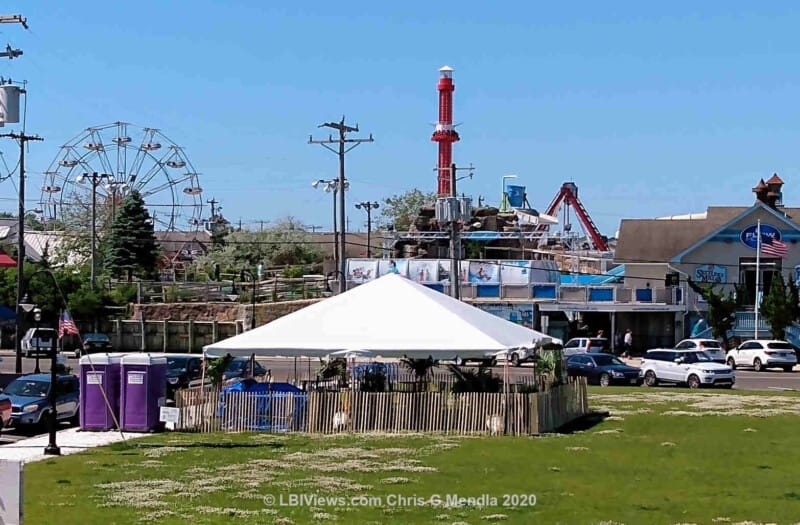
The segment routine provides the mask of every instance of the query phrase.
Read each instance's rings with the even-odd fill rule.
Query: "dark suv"
[[[250,358],[238,357],[231,360],[226,369],[223,376],[223,380],[228,381],[226,380],[248,377]],[[254,361],[254,366],[252,376],[254,377],[265,376],[267,372],[263,366],[256,361]]]
[[[202,357],[190,354],[166,354],[167,360],[167,397],[173,400],[175,391],[179,389],[188,387],[191,382],[200,379],[202,375]]]

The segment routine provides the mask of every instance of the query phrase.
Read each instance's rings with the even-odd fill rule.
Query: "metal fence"
[[[383,432],[390,433],[413,432],[429,432],[459,434],[490,434],[526,435],[551,432],[588,412],[586,381],[579,379],[535,393],[486,393],[478,392],[457,394],[450,392],[366,392],[353,391],[293,393],[277,392],[224,392],[219,390],[195,388],[178,392],[175,403],[181,414],[176,429],[189,432],[246,431],[284,432],[295,431],[327,434],[341,432]]]

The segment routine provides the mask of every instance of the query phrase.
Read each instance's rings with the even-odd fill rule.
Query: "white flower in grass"
[[[558,467],[556,466],[553,466],[549,467],[549,470],[555,472],[559,472],[562,470]]]
[[[578,446],[573,446],[571,447],[566,447],[566,450],[571,451],[586,451],[590,449],[588,447]]]
[[[435,520],[440,521],[444,521],[450,519],[450,516],[447,514],[440,514],[435,516]]]
[[[752,428],[748,428],[750,427],[743,429],[744,432],[757,432],[757,430]]]
[[[661,446],[666,447],[672,447],[676,446],[676,443],[667,441],[661,443]]]
[[[295,523],[291,518],[285,517],[279,517],[274,520],[273,521],[273,525],[292,525]]]
[[[403,477],[392,477],[388,478],[385,478],[381,479],[381,483],[390,485],[393,484],[406,484],[410,482],[409,478]]]
[[[326,512],[316,512],[312,514],[312,518],[317,521],[333,521],[337,520],[337,516]]]
[[[731,518],[727,517],[716,517],[712,519],[712,522],[717,523],[727,523],[731,522]]]
[[[492,515],[483,516],[481,519],[489,521],[501,521],[506,520],[508,519],[508,515],[502,514],[490,514]]]

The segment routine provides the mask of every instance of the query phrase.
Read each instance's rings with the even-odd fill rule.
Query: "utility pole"
[[[94,291],[96,286],[96,266],[95,262],[96,256],[96,201],[97,187],[105,181],[109,182],[113,180],[113,176],[109,174],[93,172],[94,173],[84,173],[78,176],[76,180],[80,185],[88,180],[92,187],[91,214],[91,266],[90,289]]]
[[[211,205],[211,220],[214,221],[216,217],[216,206],[219,202],[214,198],[205,202]]]
[[[21,341],[23,334],[23,313],[20,306],[24,293],[25,282],[24,275],[25,246],[24,241],[25,190],[24,185],[25,177],[24,158],[25,146],[28,141],[43,141],[40,137],[26,135],[23,130],[21,133],[8,133],[0,135],[0,137],[8,137],[19,141],[20,149],[20,157],[19,164],[20,174],[18,208],[17,254],[17,283],[15,341],[15,373],[22,374],[22,366]],[[20,23],[24,29],[29,29],[26,18],[21,15],[0,15],[0,23]],[[12,59],[22,55],[22,51],[18,49],[13,49],[7,44],[6,51],[0,55]]]
[[[365,209],[367,216],[367,258],[371,258],[371,213],[373,209],[377,209],[379,206],[379,202],[368,201],[365,201],[354,204],[357,209]]]
[[[23,334],[23,322],[24,312],[19,308],[25,293],[24,267],[25,253],[25,245],[24,241],[25,233],[25,151],[26,143],[30,141],[44,141],[40,136],[27,135],[23,132],[19,133],[12,132],[0,134],[1,138],[11,138],[18,141],[20,146],[18,212],[17,239],[17,283],[15,348],[16,352],[15,371],[18,374],[22,373],[22,364],[21,341]]]
[[[449,222],[450,228],[449,248],[451,259],[451,296],[456,299],[460,299],[460,254],[461,250],[460,239],[460,223],[470,218],[471,212],[470,207],[465,204],[469,201],[466,198],[459,200],[456,193],[457,171],[462,170],[467,170],[471,179],[474,167],[457,168],[456,164],[452,163],[446,171],[450,173],[439,179],[445,183],[449,183],[450,197],[440,197],[437,202],[437,222]],[[462,209],[461,202],[465,203]]]
[[[345,154],[362,143],[375,141],[371,133],[367,139],[347,139],[347,134],[353,132],[359,132],[359,126],[349,126],[345,124],[345,117],[343,116],[340,122],[327,122],[317,126],[331,128],[338,131],[338,139],[329,134],[329,139],[315,140],[310,136],[308,143],[321,145],[339,156],[339,172],[338,185],[340,190],[339,195],[339,222],[342,229],[339,250],[339,265],[337,269],[340,273],[339,288],[340,293],[346,291],[346,231],[345,191],[346,187],[345,172]],[[338,144],[338,148],[334,149],[330,144]],[[346,147],[347,143],[351,145]]]

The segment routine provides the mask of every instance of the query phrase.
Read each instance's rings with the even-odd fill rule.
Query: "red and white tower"
[[[451,177],[456,174],[451,173],[452,157],[452,144],[460,139],[453,124],[453,117],[452,106],[454,86],[452,78],[453,69],[448,66],[443,66],[440,70],[440,76],[437,88],[439,92],[439,115],[437,124],[431,140],[438,143],[438,197],[450,196],[451,190]]]

